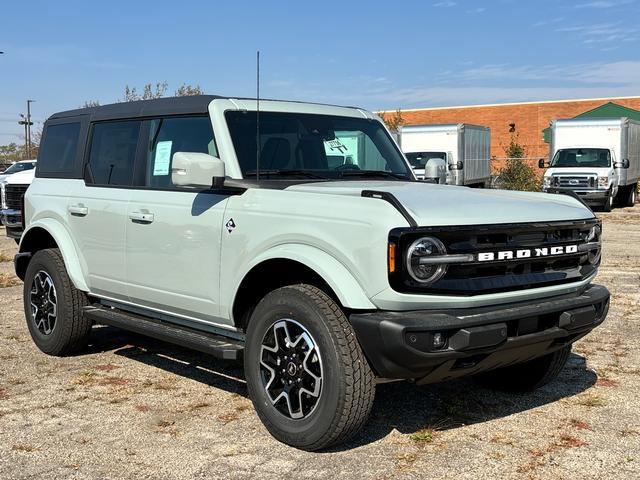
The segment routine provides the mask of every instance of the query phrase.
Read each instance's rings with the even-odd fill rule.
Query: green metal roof
[[[636,110],[612,102],[608,102],[591,110],[582,113],[573,118],[577,119],[582,118],[620,118],[625,117],[640,121],[640,111]],[[550,143],[550,127],[548,127],[543,130],[543,138],[546,143]]]

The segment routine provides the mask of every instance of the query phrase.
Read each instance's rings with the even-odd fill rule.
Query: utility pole
[[[27,100],[27,115],[19,114],[22,120],[17,123],[20,125],[24,125],[25,129],[25,147],[26,159],[31,159],[31,126],[34,124],[31,120],[30,104],[35,100]]]

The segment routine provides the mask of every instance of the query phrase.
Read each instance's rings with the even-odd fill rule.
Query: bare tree
[[[379,112],[378,115],[383,121],[391,131],[396,132],[406,121],[403,119],[401,110],[398,108],[392,115],[388,116],[383,112]]]
[[[174,96],[179,97],[183,96],[187,96],[202,95],[203,91],[199,85],[194,86],[187,84],[183,84],[175,91]]]

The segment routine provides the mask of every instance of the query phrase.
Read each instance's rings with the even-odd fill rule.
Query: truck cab
[[[622,204],[631,206],[635,203],[640,149],[640,124],[623,119],[595,119],[591,120],[559,120],[552,123],[552,140],[548,166],[542,159],[539,164],[541,168],[549,167],[544,174],[543,183],[543,191],[562,190],[570,190],[580,197],[588,205],[600,207],[607,211],[611,210],[616,199]]]

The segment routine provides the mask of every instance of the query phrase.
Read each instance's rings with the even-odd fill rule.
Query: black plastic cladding
[[[444,277],[433,284],[425,286],[413,280],[406,271],[405,254],[411,242],[423,236],[434,236],[445,244],[448,254],[475,253],[511,249],[566,245],[585,241],[587,234],[594,225],[601,225],[598,219],[570,221],[441,227],[396,228],[390,232],[389,241],[397,245],[395,272],[389,274],[389,284],[397,292],[451,294],[465,296],[526,289],[579,281],[591,274],[597,266],[589,264],[585,255],[565,255],[545,257],[532,257],[524,259],[449,265]]]

